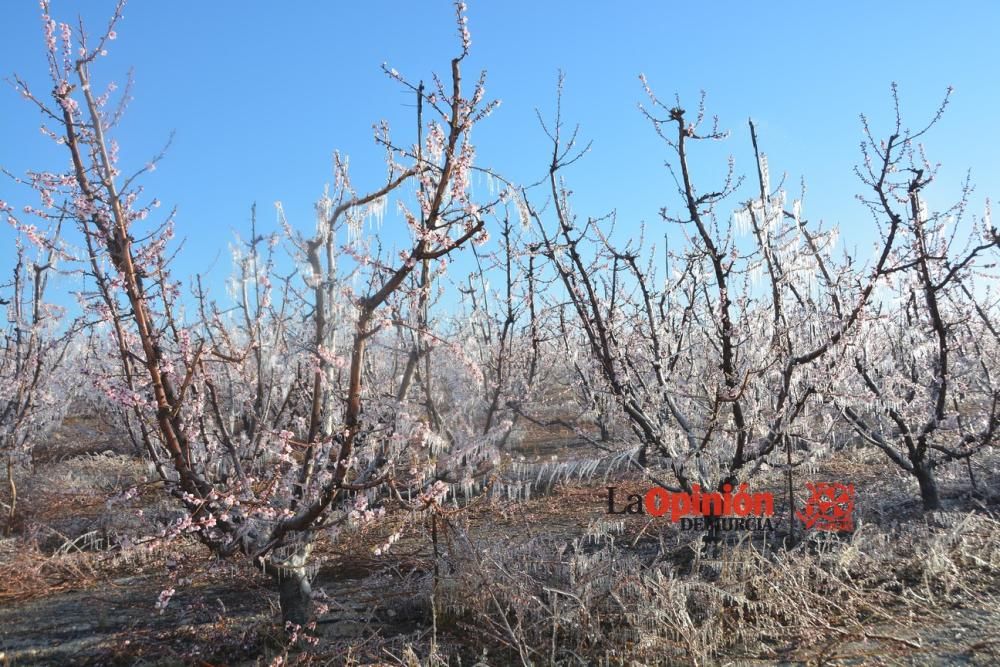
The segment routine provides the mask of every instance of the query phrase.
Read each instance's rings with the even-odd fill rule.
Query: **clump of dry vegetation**
[[[819,535],[787,550],[765,550],[749,539],[725,548],[717,559],[701,559],[699,539],[667,552],[638,550],[615,529],[565,542],[541,536],[516,547],[493,543],[458,562],[456,574],[444,587],[442,610],[460,629],[482,633],[509,658],[528,664],[620,664],[627,663],[712,664],[723,659],[760,660],[817,660],[835,657],[847,642],[889,655],[912,655],[939,650],[945,639],[943,617],[955,613],[981,616],[980,623],[995,622],[1000,594],[1000,526],[994,517],[958,512],[941,512],[928,519],[888,529],[869,524],[847,538]],[[988,652],[997,649],[987,642],[977,648]],[[844,654],[859,656],[857,647]]]

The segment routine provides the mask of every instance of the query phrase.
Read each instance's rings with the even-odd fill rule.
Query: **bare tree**
[[[801,215],[801,199],[787,207],[784,189],[771,190],[766,157],[757,150],[757,137],[751,122],[751,138],[756,153],[757,193],[729,215],[719,209],[722,202],[737,193],[741,183],[731,162],[721,185],[705,191],[696,186],[690,156],[693,144],[725,138],[716,123],[706,131],[703,104],[693,121],[679,104],[664,105],[647,86],[650,107],[642,111],[673,154],[669,167],[679,198],[678,213],[662,208],[661,218],[685,237],[681,249],[661,250],[645,245],[646,231],[624,245],[615,242],[614,214],[580,223],[571,211],[568,191],[559,174],[583,154],[576,148],[576,132],[566,135],[558,108],[554,125],[544,127],[553,147],[548,180],[550,203],[556,222],[551,233],[534,207],[536,221],[610,392],[616,397],[640,444],[637,458],[644,467],[655,456],[671,469],[674,481],[656,480],[670,488],[733,484],[753,473],[768,456],[784,447],[789,465],[793,440],[821,447],[834,424],[821,405],[838,372],[844,342],[863,315],[865,305],[887,265],[891,235],[864,281],[851,281],[847,263],[833,261],[834,233],[807,222]],[[672,266],[657,270],[662,256]]]
[[[1000,239],[987,214],[968,228],[965,219],[971,187],[965,182],[960,201],[943,213],[930,213],[922,194],[935,177],[938,167],[928,162],[918,141],[939,120],[948,102],[948,96],[925,128],[912,132],[902,125],[896,85],[892,86],[896,122],[887,140],[875,139],[864,116],[864,163],[856,171],[871,193],[862,199],[883,229],[899,230],[899,241],[894,249],[891,267],[885,272],[891,284],[864,332],[865,344],[852,351],[856,385],[844,390],[840,403],[841,412],[859,434],[917,480],[924,509],[933,510],[942,506],[934,470],[944,462],[970,459],[976,452],[995,442],[1000,421],[1000,390],[996,378],[996,302],[988,286],[996,279],[986,271],[995,266]]]

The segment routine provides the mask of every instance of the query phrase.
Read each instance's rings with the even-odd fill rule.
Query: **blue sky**
[[[927,140],[930,157],[944,165],[930,197],[932,205],[946,206],[956,195],[968,168],[976,185],[972,210],[980,214],[984,199],[999,196],[1000,82],[999,3],[821,3],[534,2],[470,0],[471,53],[465,75],[488,68],[488,95],[504,101],[498,112],[476,129],[478,161],[519,182],[544,175],[548,148],[534,112],[551,113],[557,70],[566,72],[565,116],[582,125],[582,136],[594,141],[592,153],[568,172],[581,214],[601,214],[615,208],[625,234],[643,221],[658,225],[658,208],[677,205],[663,161],[668,154],[635,106],[644,98],[637,76],[644,72],[661,98],[677,93],[689,109],[705,89],[709,108],[733,134],[730,140],[691,158],[697,164],[724,165],[727,153],[735,155],[739,172],[754,173],[745,119],[754,117],[774,175],[786,172],[792,183],[807,179],[806,217],[840,223],[843,237],[866,244],[871,240],[871,221],[853,198],[860,186],[851,169],[859,158],[860,112],[869,114],[877,131],[890,130],[889,82],[899,82],[905,117],[918,126],[933,112],[948,84],[956,88],[948,114]],[[384,61],[414,80],[446,71],[457,44],[451,4],[443,1],[338,3],[158,2],[133,0],[99,76],[122,81],[129,67],[135,68],[134,101],[117,136],[125,169],[145,163],[175,131],[172,150],[146,183],[147,191],[178,209],[177,233],[187,240],[174,268],[180,277],[203,272],[220,281],[230,269],[225,245],[246,228],[251,203],[257,201],[263,228],[274,224],[273,202],[281,199],[292,223],[307,229],[312,223],[312,205],[331,176],[331,151],[338,149],[350,156],[357,188],[381,184],[383,156],[371,141],[371,123],[388,118],[400,140],[412,131],[411,97],[379,71]],[[7,86],[0,90],[0,164],[12,171],[62,168],[65,157],[38,132],[39,114]],[[0,73],[16,72],[46,90],[44,54],[37,3],[21,1],[0,4]],[[80,11],[96,30],[113,3],[53,1],[54,18],[72,22]],[[30,193],[1,182],[0,197],[16,204],[33,203]],[[0,242],[10,249],[11,231],[2,229]],[[8,267],[13,253],[4,250],[0,265]]]

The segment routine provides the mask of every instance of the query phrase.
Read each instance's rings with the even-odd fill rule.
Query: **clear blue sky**
[[[667,153],[635,107],[644,98],[637,76],[644,72],[661,98],[677,92],[690,109],[704,88],[710,108],[733,133],[731,140],[693,160],[722,160],[732,152],[742,173],[753,174],[745,119],[754,117],[775,175],[785,171],[794,184],[803,176],[809,185],[806,216],[840,223],[844,237],[868,243],[871,223],[853,197],[860,187],[851,170],[858,160],[859,112],[868,112],[878,130],[890,129],[889,83],[898,81],[906,117],[918,126],[934,111],[947,85],[956,87],[949,113],[927,140],[930,157],[945,164],[930,203],[949,204],[968,168],[977,187],[972,209],[979,214],[984,198],[1000,196],[998,103],[1000,99],[1000,2],[812,3],[542,2],[469,0],[472,55],[465,66],[468,78],[481,67],[489,69],[488,95],[503,99],[500,109],[477,129],[478,161],[517,181],[533,180],[544,173],[547,149],[534,110],[552,111],[557,69],[567,73],[565,112],[595,144],[592,153],[569,172],[580,213],[598,214],[617,208],[621,227],[634,229],[640,220],[656,223],[659,206],[677,204],[662,164]],[[456,47],[453,7],[447,2],[157,2],[133,0],[101,66],[101,77],[122,80],[129,67],[135,67],[135,98],[118,136],[124,167],[143,165],[175,130],[175,142],[165,161],[146,183],[147,191],[178,208],[177,232],[187,240],[175,269],[181,277],[209,270],[217,281],[229,271],[226,244],[245,227],[251,202],[258,202],[263,227],[274,225],[273,201],[282,200],[293,224],[311,227],[313,203],[331,177],[330,156],[335,148],[349,155],[359,190],[382,179],[381,153],[371,142],[371,124],[384,117],[394,123],[396,137],[412,136],[411,98],[378,70],[383,61],[415,80],[446,69]],[[13,171],[62,168],[65,157],[38,132],[39,113],[7,87],[0,89],[0,164]],[[0,73],[16,72],[46,91],[45,64],[37,2],[21,1],[0,4]],[[114,3],[53,1],[55,19],[73,22],[80,11],[96,30]],[[1,182],[0,197],[18,205],[33,203],[29,193]],[[0,243],[10,249],[11,231],[2,229]],[[5,272],[13,253],[6,249],[0,257]]]

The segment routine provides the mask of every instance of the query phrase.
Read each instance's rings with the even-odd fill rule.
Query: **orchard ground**
[[[290,647],[279,623],[277,595],[269,580],[249,567],[216,562],[194,540],[162,546],[119,548],[124,535],[136,544],[176,514],[157,489],[143,486],[137,498],[122,503],[117,496],[147,474],[145,464],[131,456],[99,418],[69,418],[51,442],[36,451],[34,472],[22,479],[18,533],[2,542],[0,562],[0,664],[259,665],[282,664],[515,664],[524,656],[531,664],[995,664],[1000,658],[1000,522],[1000,499],[984,490],[999,488],[998,457],[991,451],[974,461],[975,489],[963,462],[942,473],[944,511],[924,514],[914,482],[875,451],[844,448],[811,469],[796,468],[794,488],[801,508],[809,480],[852,482],[856,490],[855,534],[812,533],[789,540],[786,473],[774,468],[753,480],[753,489],[775,494],[774,533],[736,534],[708,554],[698,532],[681,531],[666,518],[608,516],[606,483],[611,478],[623,493],[644,493],[650,481],[620,472],[540,482],[529,499],[479,498],[466,510],[437,518],[396,516],[333,544],[319,542],[315,585],[322,601],[313,638]],[[510,455],[530,466],[596,456],[597,451],[552,433],[531,432]],[[404,521],[409,528],[386,555],[374,556],[374,549]],[[176,590],[162,614],[155,607],[162,590]]]

